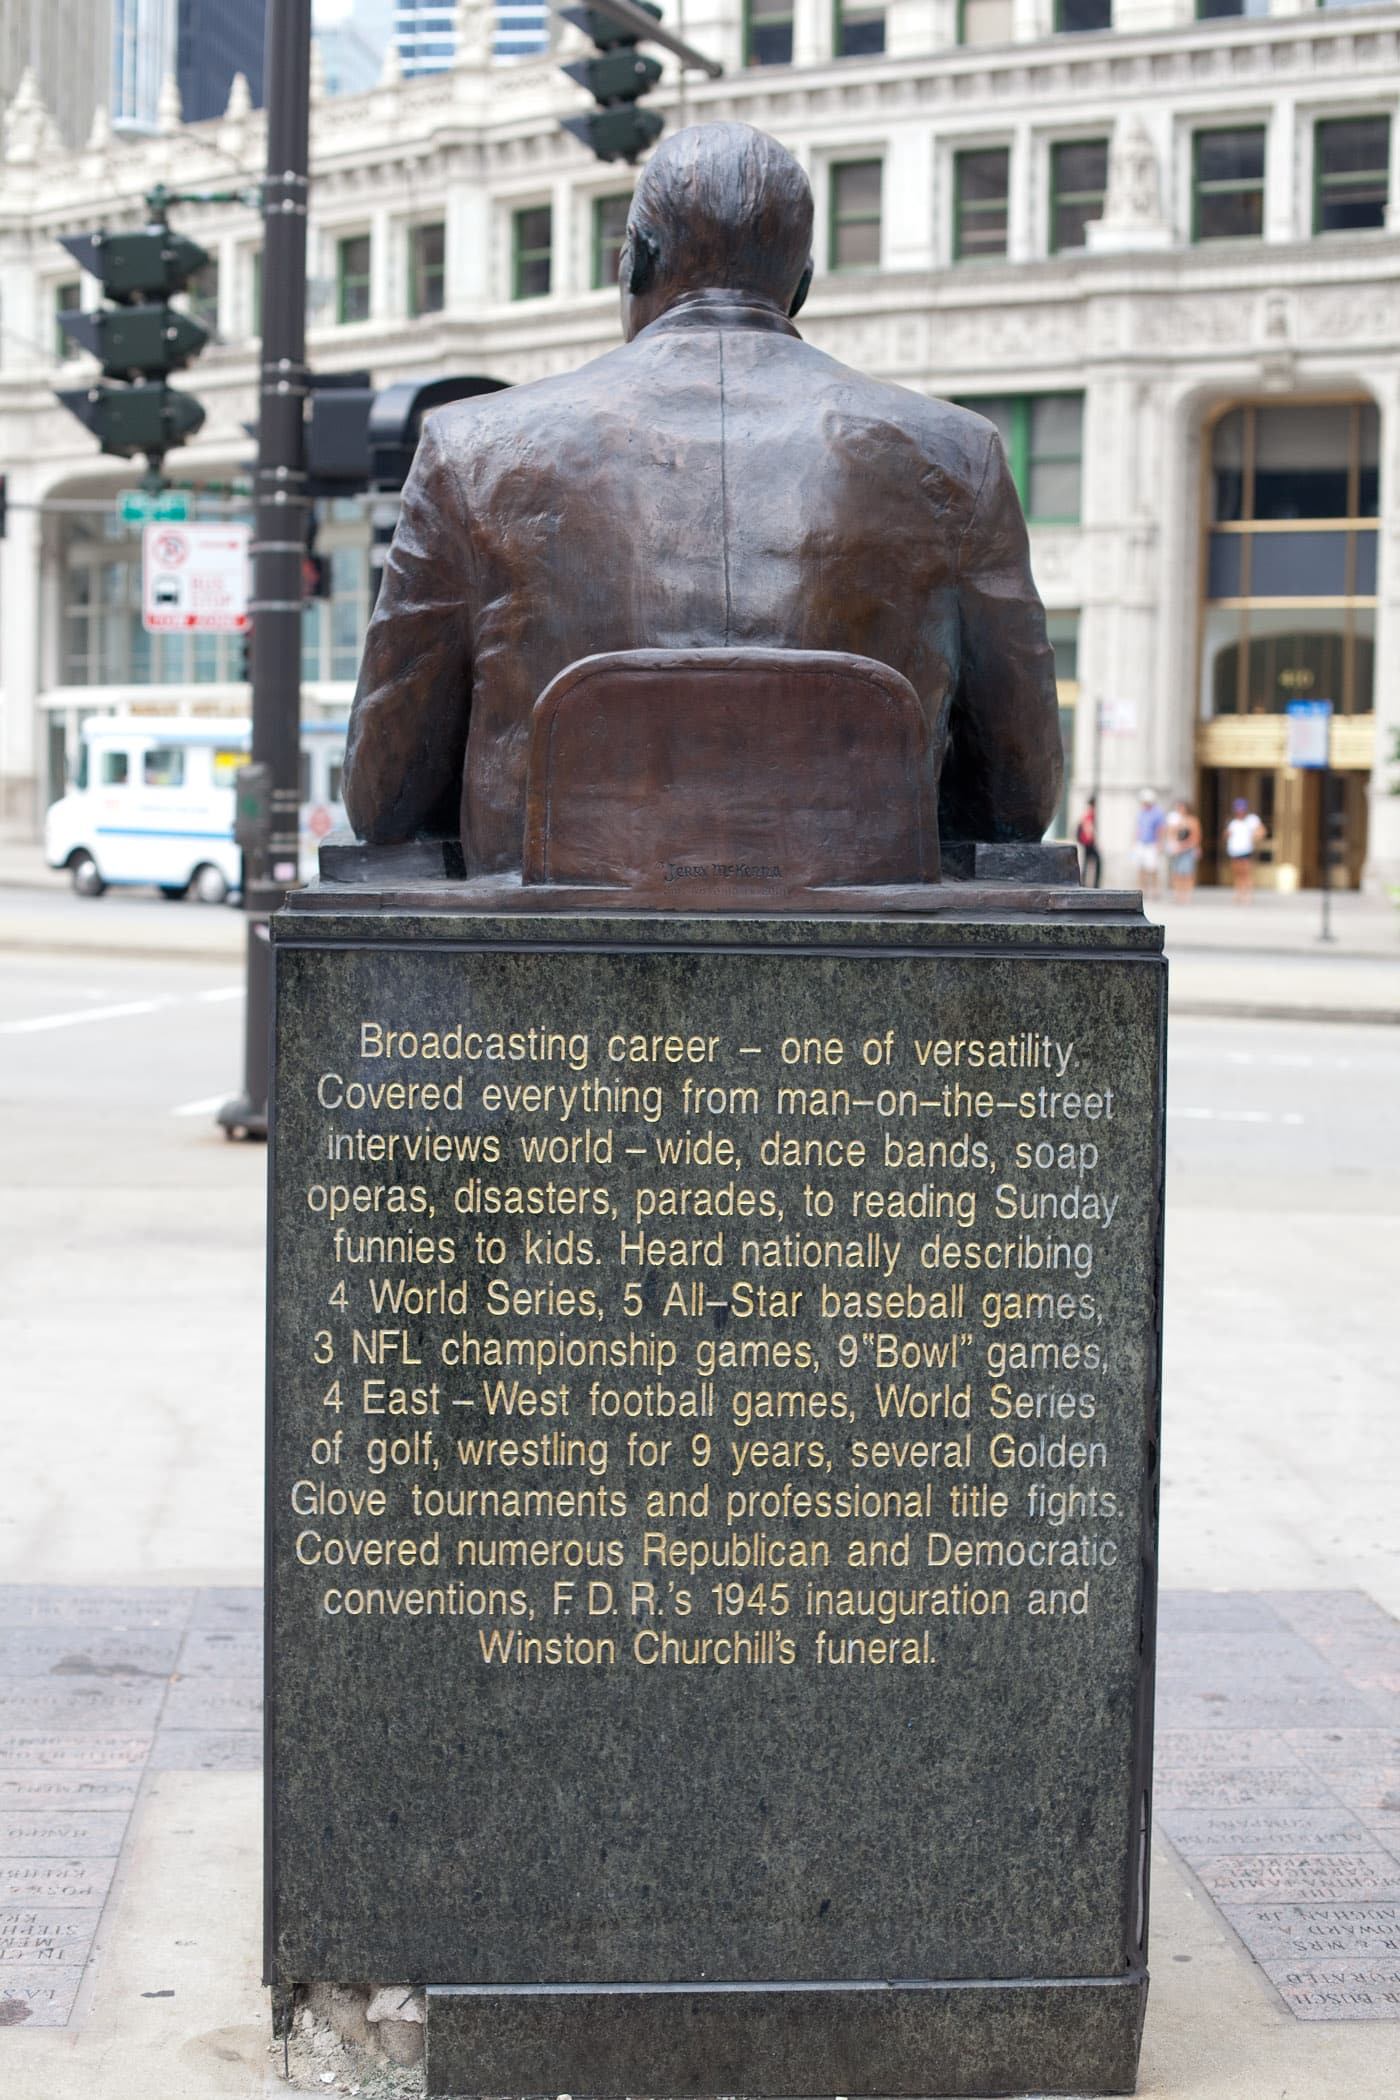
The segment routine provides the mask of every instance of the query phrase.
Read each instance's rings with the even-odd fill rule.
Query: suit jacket
[[[379,844],[460,825],[470,874],[521,866],[526,761],[532,703],[557,672],[583,655],[625,649],[760,646],[862,653],[902,672],[925,705],[941,770],[940,821],[944,838],[1039,839],[1059,797],[1061,755],[1052,660],[1016,492],[994,426],[973,413],[858,374],[802,341],[789,321],[732,293],[698,293],[673,306],[628,344],[570,373],[439,410],[426,421],[368,635],[349,733],[344,801],[358,834]]]

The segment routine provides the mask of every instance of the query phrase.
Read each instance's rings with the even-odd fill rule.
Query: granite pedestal
[[[322,882],[274,921],[276,1031],[270,1296],[267,1967],[280,1992],[313,1980],[425,1983],[430,2093],[980,2093],[1132,2090],[1146,1988],[1147,1850],[1157,1473],[1164,961],[1134,898],[968,885],[849,903],[845,915],[551,912],[425,871],[405,894]]]

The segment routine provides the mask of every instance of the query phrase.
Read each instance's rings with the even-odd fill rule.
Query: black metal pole
[[[262,319],[252,614],[252,761],[268,768],[270,821],[264,838],[244,852],[243,905],[247,920],[247,990],[244,1093],[222,1107],[217,1120],[232,1136],[267,1136],[271,962],[267,922],[298,875],[302,578],[308,508],[305,467],[304,406],[308,385],[305,340],[311,0],[268,0],[266,35],[267,157],[263,204]]]

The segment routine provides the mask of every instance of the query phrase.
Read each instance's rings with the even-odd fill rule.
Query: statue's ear
[[[814,260],[809,258],[789,306],[789,318],[795,318],[804,306],[810,290],[814,273]]]
[[[629,262],[625,279],[626,290],[634,297],[642,296],[651,288],[657,276],[659,261],[659,249],[655,240],[647,233],[634,229],[628,235],[628,250]]]

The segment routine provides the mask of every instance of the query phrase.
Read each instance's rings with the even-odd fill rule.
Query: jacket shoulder
[[[952,402],[851,368],[805,341],[797,347],[809,369],[809,379],[817,381],[845,411],[904,430],[925,453],[948,472],[971,485],[974,495],[987,469],[989,454],[999,435],[994,424],[976,412]]]
[[[425,416],[423,428],[431,431],[439,449],[450,457],[473,451],[480,442],[490,443],[514,429],[539,430],[553,415],[575,415],[582,399],[595,388],[605,392],[612,384],[610,368],[627,354],[627,346],[620,346],[568,371],[509,386],[499,391],[444,405]]]

